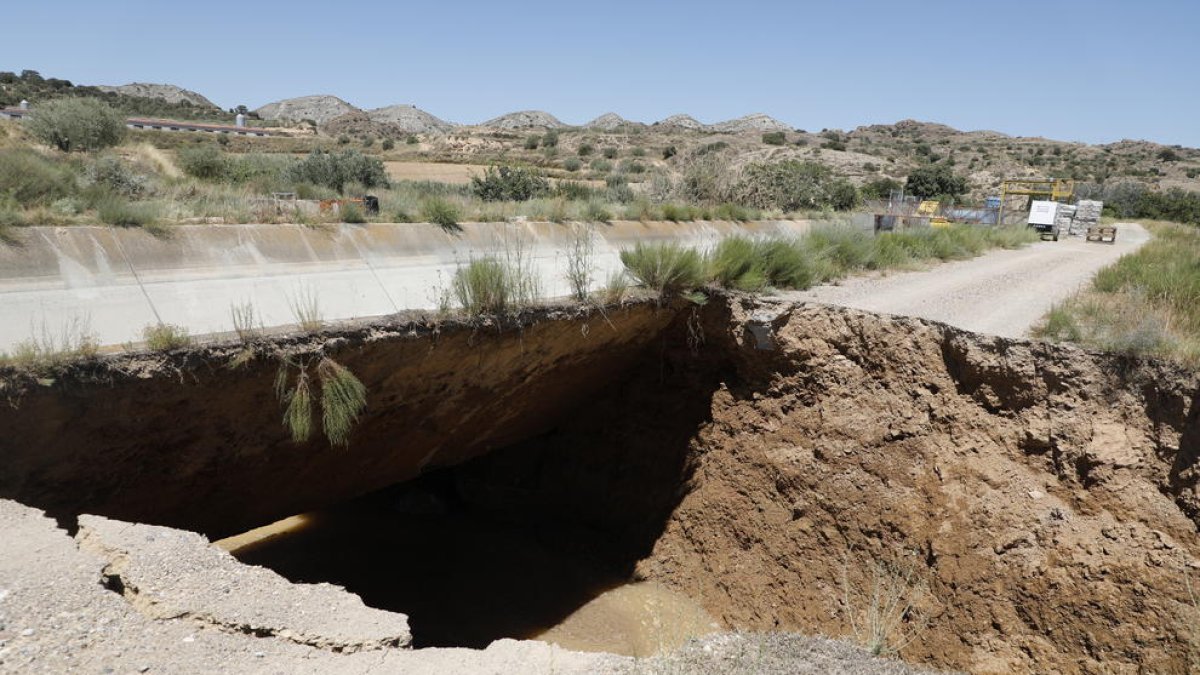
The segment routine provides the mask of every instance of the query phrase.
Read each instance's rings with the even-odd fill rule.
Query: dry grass
[[[928,586],[918,575],[914,563],[889,563],[878,560],[869,560],[859,564],[847,557],[842,574],[843,600],[847,619],[855,639],[875,655],[897,654],[921,635],[928,626],[929,616],[924,608],[931,598]]]
[[[155,351],[169,351],[186,347],[191,344],[191,339],[186,328],[179,325],[164,323],[146,325],[143,329],[143,338],[148,349]]]
[[[1155,237],[1140,249],[1097,273],[1091,285],[1053,308],[1034,331],[1035,335],[1056,341],[1072,342],[1112,352],[1169,357],[1194,366],[1200,363],[1200,228],[1169,223],[1153,222],[1146,225]]]
[[[56,368],[72,361],[94,357],[98,352],[99,344],[91,329],[90,319],[83,317],[74,317],[57,326],[52,326],[44,320],[39,324],[31,325],[31,337],[18,343],[11,355],[0,354],[0,364],[8,365],[33,371],[41,371]]]

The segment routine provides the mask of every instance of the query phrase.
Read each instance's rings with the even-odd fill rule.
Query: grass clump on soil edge
[[[1115,263],[1099,271],[1090,286],[1052,308],[1034,332],[1035,336],[1061,342],[1074,342],[1088,347],[1121,353],[1168,357],[1193,366],[1200,364],[1200,228],[1156,221],[1145,225],[1154,237],[1138,250],[1122,257]]]

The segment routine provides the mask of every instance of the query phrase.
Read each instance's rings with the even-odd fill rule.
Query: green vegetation
[[[350,433],[366,406],[366,387],[347,368],[326,357],[321,359],[317,367],[317,374],[321,384],[322,423],[325,434],[332,446],[348,446]]]
[[[191,344],[191,339],[186,328],[182,326],[160,322],[160,323],[148,325],[143,328],[143,338],[148,349],[155,351],[169,351],[182,348]]]
[[[425,201],[421,209],[422,218],[426,221],[440,226],[444,228],[454,228],[458,226],[458,221],[461,217],[459,210],[455,205],[439,197],[433,197]]]
[[[53,329],[43,320],[39,326],[34,327],[31,337],[16,344],[12,355],[0,354],[0,365],[7,365],[35,372],[46,372],[59,368],[73,361],[95,357],[100,345],[91,330],[89,319],[76,317]]]
[[[1122,353],[1162,356],[1176,359],[1192,365],[1200,364],[1200,231],[1193,227],[1169,223],[1149,223],[1154,238],[1137,251],[1126,255],[1097,274],[1092,285],[1051,310],[1034,334],[1053,340],[1075,342],[1095,348]]]
[[[782,131],[775,131],[762,134],[761,139],[763,143],[769,145],[782,146],[786,144],[786,134]]]
[[[906,182],[906,192],[911,195],[922,198],[943,198],[951,202],[970,191],[966,178],[954,174],[950,167],[944,164],[939,165],[928,165],[916,168],[909,175]]]
[[[703,284],[705,280],[704,269],[704,259],[696,250],[684,247],[676,243],[647,243],[639,242],[631,249],[620,251],[620,258],[628,273],[637,283],[658,293],[660,297],[674,296]]]
[[[502,166],[487,167],[482,177],[476,176],[471,178],[471,190],[476,196],[485,201],[525,201],[545,195],[550,191],[549,181],[536,169],[524,167]]]
[[[77,151],[93,151],[117,145],[125,135],[125,119],[119,112],[98,100],[87,98],[63,98],[49,101],[39,106],[30,114],[26,124],[30,133],[39,140],[64,152]]]
[[[734,186],[726,201],[767,209],[777,209],[785,212],[806,209],[817,209],[828,208],[845,210],[853,207],[858,202],[857,191],[844,179],[835,177],[831,169],[821,164],[794,160],[772,163],[756,163],[748,166],[741,181]]]
[[[53,101],[67,99],[88,98],[101,101],[124,116],[136,116],[230,123],[234,121],[234,113],[212,108],[196,106],[186,102],[170,103],[162,99],[130,96],[113,92],[104,92],[93,86],[75,85],[67,80],[43,77],[37,71],[25,70],[20,73],[0,72],[0,107],[16,106],[21,100],[28,100],[36,108]]]
[[[494,315],[506,314],[532,304],[537,298],[537,280],[533,273],[519,256],[502,258],[489,256],[470,261],[457,269],[451,283],[451,293],[458,304],[469,316]]]
[[[295,182],[327,187],[339,193],[343,193],[347,184],[355,184],[366,188],[381,187],[388,187],[389,182],[382,162],[376,157],[365,155],[355,150],[346,150],[339,153],[333,153],[314,151],[303,160],[290,166],[287,172],[288,178]]]
[[[316,376],[321,388],[320,397],[323,431],[331,446],[348,446],[351,431],[365,409],[367,389],[363,383],[346,368],[332,359],[322,356],[316,365]],[[283,422],[294,442],[301,443],[310,440],[313,429],[314,398],[309,363],[282,356],[274,385],[276,397],[284,408]]]

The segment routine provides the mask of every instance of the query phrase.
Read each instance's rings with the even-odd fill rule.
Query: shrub
[[[350,433],[366,406],[366,388],[361,381],[343,366],[328,358],[322,358],[317,367],[317,374],[321,384],[322,427],[331,445],[344,447],[348,445]]]
[[[560,180],[555,187],[553,192],[556,196],[571,200],[585,200],[593,198],[596,192],[590,186],[580,182],[572,180]]]
[[[664,148],[662,152],[662,157],[664,160],[669,159],[673,157],[677,154],[677,150],[675,146],[671,145]]]
[[[111,192],[122,196],[131,198],[140,196],[148,190],[148,178],[144,175],[136,174],[117,157],[107,156],[89,164],[85,170],[84,177],[87,183],[96,186],[100,186]]]
[[[611,147],[605,147],[602,152],[604,158],[611,160],[616,158],[619,153],[618,148],[609,146]]]
[[[585,206],[584,215],[585,221],[607,223],[612,220],[613,215],[603,203],[595,200],[589,200]]]
[[[847,147],[846,143],[840,140],[832,140],[821,143],[820,148],[836,151],[845,151]]]
[[[761,140],[765,144],[770,145],[781,146],[786,143],[786,134],[782,131],[775,131],[762,134]]]
[[[566,278],[571,287],[573,299],[579,302],[584,302],[588,299],[594,271],[594,257],[595,249],[591,227],[579,225],[572,227],[571,239],[566,252],[567,264]]]
[[[315,150],[303,160],[292,165],[287,173],[290,180],[327,187],[341,193],[347,184],[354,183],[367,187],[387,187],[389,183],[382,161],[376,157],[364,155],[358,151],[350,149],[336,154]]]
[[[502,314],[532,302],[533,298],[529,291],[534,286],[527,277],[528,271],[494,257],[487,257],[472,260],[466,265],[458,268],[451,283],[451,291],[460,306],[472,317],[487,314]]]
[[[385,151],[389,151],[394,149],[395,145],[394,139],[387,138],[382,141],[381,145],[381,149]]]
[[[936,197],[944,197],[955,198],[968,192],[969,188],[966,178],[954,174],[948,165],[927,165],[913,170],[908,177],[906,183],[906,191],[910,194],[924,199]]]
[[[554,130],[550,130],[543,135],[541,141],[543,147],[548,148],[556,148],[559,140],[559,133]]]
[[[593,160],[592,160],[589,166],[594,171],[601,173],[608,173],[612,168],[612,163],[607,160],[598,158]]]
[[[525,138],[523,146],[527,150],[535,150],[539,147],[541,140],[540,136],[533,135]]]
[[[119,112],[97,99],[87,98],[62,98],[44,102],[35,108],[26,122],[27,128],[38,139],[65,152],[98,150],[118,144],[126,132],[125,119]]]
[[[827,202],[833,209],[843,211],[852,209],[860,203],[859,194],[857,189],[847,179],[836,179],[829,184],[826,189],[827,193]]]
[[[631,157],[640,158],[645,157],[646,153],[645,149],[640,147],[634,147],[630,152]]]
[[[734,189],[736,201],[762,208],[777,208],[784,211],[792,211],[805,208],[818,208],[828,205],[830,200],[829,185],[832,179],[832,171],[827,167],[818,163],[789,160],[776,163],[757,163],[747,166],[743,178]]]
[[[577,172],[582,166],[581,160],[571,157],[563,161],[563,167],[570,172]]]
[[[535,169],[525,167],[497,166],[487,168],[482,177],[476,176],[472,178],[470,189],[477,196],[485,201],[524,201],[547,194],[550,189],[549,181]]]
[[[431,197],[423,203],[421,213],[422,217],[425,221],[439,225],[445,228],[452,228],[456,226],[460,215],[458,208],[453,204],[443,199],[436,197]]]
[[[631,277],[638,283],[647,288],[657,291],[661,297],[676,295],[683,291],[702,285],[704,278],[704,265],[703,258],[696,250],[684,247],[674,242],[662,243],[650,243],[638,242],[633,249],[622,250],[619,257]]]
[[[100,220],[106,224],[123,227],[146,227],[154,225],[158,216],[158,210],[153,205],[146,203],[134,203],[120,197],[113,196],[100,200],[96,206]]]
[[[585,157],[591,155],[595,150],[594,146],[589,143],[583,143],[578,146],[577,151],[578,156]]]
[[[170,351],[188,346],[191,342],[187,329],[182,326],[159,322],[159,323],[146,326],[143,330],[143,337],[148,349],[155,351]]]
[[[893,192],[902,188],[903,184],[896,180],[891,178],[880,178],[868,182],[861,187],[860,193],[864,199],[885,199],[890,197]]]
[[[215,181],[227,179],[230,173],[229,162],[224,154],[216,147],[209,145],[194,148],[186,148],[180,151],[177,156],[179,166],[186,174],[204,180]]]
[[[44,157],[36,152],[24,149],[0,149],[0,197],[6,196],[23,206],[30,206],[49,203],[70,196],[75,190],[75,176],[69,169]]]
[[[342,222],[350,224],[359,224],[367,222],[363,210],[358,204],[351,202],[347,202],[340,205],[339,212]]]
[[[417,145],[419,142],[419,138],[415,135],[410,134],[406,138],[406,145]]]

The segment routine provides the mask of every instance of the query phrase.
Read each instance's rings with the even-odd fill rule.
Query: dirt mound
[[[500,129],[555,128],[563,128],[568,126],[552,115],[543,111],[529,110],[510,113],[492,119],[482,123],[480,126],[491,127]]]
[[[394,105],[371,110],[366,113],[370,120],[381,123],[391,124],[405,133],[412,134],[445,133],[453,129],[454,125],[412,105]]]
[[[790,131],[793,127],[763,113],[755,113],[731,120],[721,122],[711,125],[711,129],[718,132],[727,133],[762,132],[777,131]]]
[[[99,91],[116,93],[132,97],[160,99],[172,104],[179,103],[186,103],[194,106],[220,110],[217,105],[199,93],[168,84],[138,83],[132,83],[118,86],[102,85],[95,86]]]
[[[313,120],[318,126],[344,114],[358,111],[359,109],[336,96],[328,95],[312,95],[281,100],[264,105],[254,111],[262,118],[268,120],[284,119],[297,122],[305,120]]]

